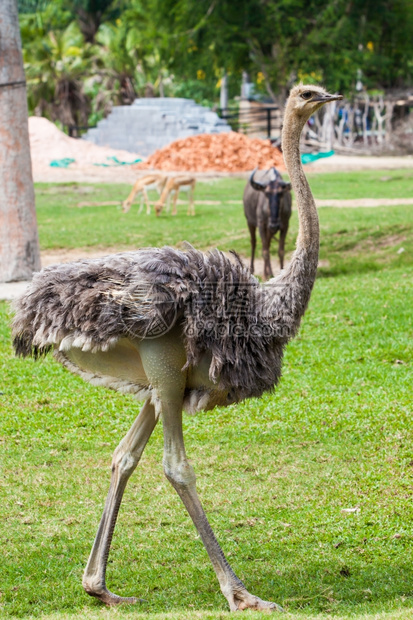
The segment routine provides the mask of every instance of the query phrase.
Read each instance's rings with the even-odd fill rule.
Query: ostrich
[[[232,611],[250,609],[275,611],[281,608],[250,593],[229,565],[210,526],[197,494],[194,471],[186,457],[182,425],[182,409],[193,412],[240,401],[273,389],[281,376],[281,362],[285,344],[296,333],[309,300],[316,274],[319,248],[319,228],[316,206],[300,162],[299,137],[306,120],[325,103],[343,98],[328,94],[323,88],[299,84],[292,89],[287,103],[283,132],[284,158],[297,199],[299,230],[296,250],[289,266],[279,277],[262,286],[237,257],[230,259],[217,250],[204,254],[189,246],[184,252],[167,247],[148,249],[48,267],[35,275],[28,291],[17,301],[13,328],[14,346],[17,354],[37,357],[52,349],[57,359],[65,366],[93,384],[102,385],[147,398],[142,409],[129,431],[114,452],[110,487],[99,528],[83,577],[83,586],[87,593],[109,605],[137,602],[135,597],[122,597],[110,592],[105,585],[106,566],[116,519],[126,485],[158,420],[162,417],[164,440],[163,470],[183,502],[196,527],[211,560],[222,591]]]
[[[251,240],[251,273],[254,273],[254,263],[256,244],[256,230],[258,226],[262,244],[262,252],[264,260],[264,280],[273,277],[271,265],[270,252],[271,241],[276,232],[280,232],[278,248],[278,252],[280,263],[280,268],[283,269],[284,263],[285,241],[288,230],[292,206],[291,191],[291,184],[283,181],[280,173],[273,167],[261,177],[270,176],[266,183],[263,183],[264,177],[259,183],[255,178],[257,169],[254,170],[245,188],[243,198],[244,212],[249,228]]]

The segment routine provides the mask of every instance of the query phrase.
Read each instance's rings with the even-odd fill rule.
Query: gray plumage
[[[109,350],[118,340],[131,334],[139,338],[151,338],[173,326],[177,322],[181,323],[187,356],[187,366],[195,366],[203,351],[211,351],[210,378],[220,388],[228,390],[230,402],[261,395],[275,386],[281,374],[281,361],[285,344],[296,332],[312,289],[304,284],[313,281],[313,277],[308,277],[306,265],[311,264],[304,255],[296,257],[303,269],[294,261],[298,279],[288,272],[263,287],[236,256],[231,260],[218,250],[204,254],[189,246],[185,252],[168,247],[147,249],[48,267],[35,275],[27,293],[16,302],[13,326],[14,345],[17,355],[38,357],[53,348],[66,350],[73,346],[91,352]]]

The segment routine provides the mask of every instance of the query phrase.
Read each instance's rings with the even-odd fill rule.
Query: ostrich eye
[[[303,100],[308,100],[312,98],[313,94],[311,91],[306,91],[301,94],[301,98],[305,99]]]

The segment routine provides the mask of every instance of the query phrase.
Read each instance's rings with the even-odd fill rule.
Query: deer
[[[262,251],[264,262],[264,279],[266,280],[273,277],[270,256],[270,248],[272,239],[279,230],[278,252],[281,271],[284,265],[285,241],[288,230],[292,209],[291,184],[283,180],[281,175],[277,169],[273,167],[269,170],[259,172],[260,181],[255,179],[257,168],[253,171],[245,188],[243,197],[244,213],[248,224],[251,240],[251,258],[250,271],[254,274],[254,263],[256,244],[256,229],[258,228],[262,243]]]
[[[128,197],[122,202],[122,212],[127,213],[130,209],[134,199],[137,194],[140,194],[141,200],[138,215],[143,211],[143,202],[145,199],[146,209],[146,214],[150,215],[150,205],[147,193],[147,189],[156,189],[160,196],[168,179],[167,175],[157,174],[150,174],[138,179],[135,183]]]
[[[169,201],[171,193],[174,192],[172,212],[173,216],[177,215],[177,200],[179,192],[182,187],[188,187],[189,194],[188,199],[188,206],[187,215],[195,216],[194,199],[194,191],[196,183],[195,177],[191,175],[186,175],[184,176],[177,176],[168,178],[158,201],[154,205],[156,215],[160,216],[166,201],[167,203],[167,211],[169,208]]]

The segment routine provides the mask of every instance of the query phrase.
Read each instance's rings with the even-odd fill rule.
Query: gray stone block
[[[174,98],[147,98],[135,100],[131,106],[116,106],[107,118],[99,121],[96,128],[90,129],[82,138],[96,144],[137,153],[147,156],[156,150],[178,139],[202,133],[218,133],[231,131],[231,127],[214,112],[197,104],[192,99]]]

